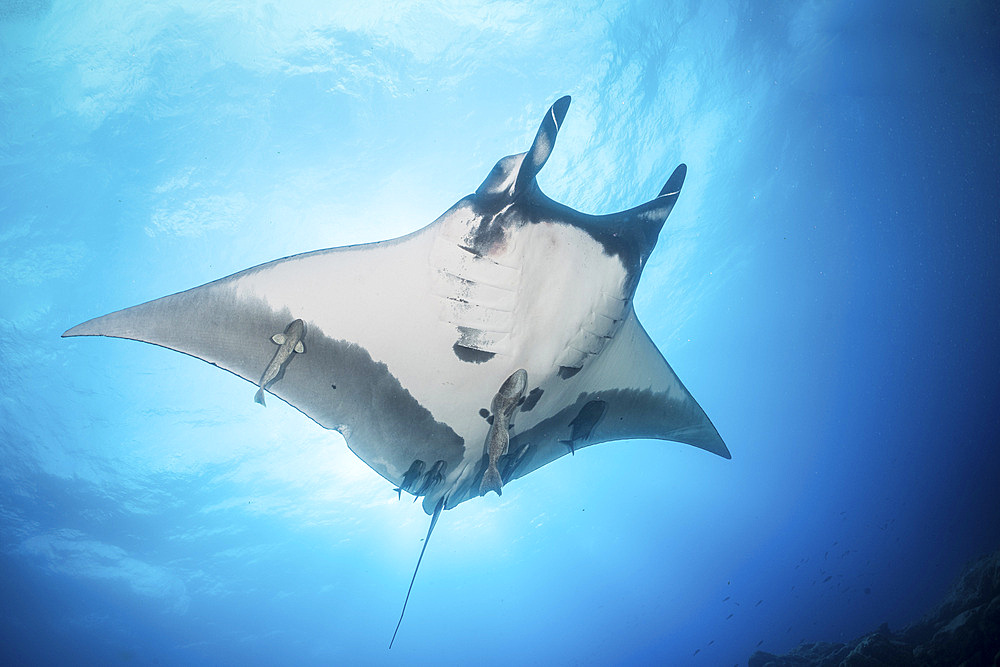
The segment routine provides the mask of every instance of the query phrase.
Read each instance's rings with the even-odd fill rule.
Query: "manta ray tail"
[[[443,496],[435,506],[430,525],[419,557],[415,569],[404,603],[399,620],[389,645],[389,649],[391,649],[395,638],[403,619],[408,601],[424,554],[428,543],[437,521],[444,506],[445,500]]]
[[[494,466],[490,466],[485,472],[480,487],[480,495],[484,495],[490,491],[495,491],[498,495],[502,495],[502,486],[503,482],[498,469]]]
[[[266,407],[263,388],[261,388],[255,393],[254,401],[259,404]]]

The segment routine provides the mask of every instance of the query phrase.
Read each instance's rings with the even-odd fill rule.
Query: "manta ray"
[[[713,424],[665,360],[636,317],[633,298],[640,276],[684,184],[686,165],[676,167],[655,199],[627,211],[603,215],[587,215],[554,201],[541,192],[535,178],[548,160],[571,100],[567,95],[550,106],[528,151],[500,159],[475,192],[463,198],[427,226],[402,237],[372,243],[319,250],[278,259],[195,288],[95,318],[69,329],[62,336],[108,336],[147,342],[194,356],[258,385],[256,400],[263,405],[265,391],[283,400],[325,428],[338,431],[354,454],[395,487],[420,499],[432,520],[403,607],[403,614],[430,536],[442,511],[494,490],[566,455],[598,443],[647,437],[688,444],[729,459],[731,455]]]

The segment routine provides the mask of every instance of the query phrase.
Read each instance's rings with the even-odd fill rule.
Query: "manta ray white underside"
[[[148,342],[195,356],[262,386],[326,428],[340,431],[355,454],[398,488],[422,497],[424,509],[431,514],[441,500],[445,510],[480,494],[480,483],[488,464],[486,440],[493,418],[488,409],[501,384],[518,368],[527,372],[527,388],[509,418],[509,446],[496,465],[505,484],[584,446],[628,438],[655,438],[690,444],[728,458],[729,452],[713,425],[650,340],[633,311],[632,298],[643,267],[679,194],[687,168],[678,166],[657,198],[628,212],[599,216],[584,215],[545,197],[534,179],[547,159],[570,102],[565,96],[549,109],[529,152],[502,158],[482,185],[429,225],[409,235],[382,242],[316,251],[273,261],[196,288],[96,318],[68,330],[63,336],[105,335]]]
[[[103,335],[143,341],[193,355],[261,386],[255,399],[263,404],[265,390],[281,398],[324,427],[339,431],[357,456],[401,491],[423,498],[423,509],[433,515],[426,545],[440,512],[527,474],[563,456],[593,444],[631,438],[653,438],[686,443],[728,458],[729,452],[710,420],[673,372],[637,319],[631,302],[643,268],[682,187],[687,167],[679,165],[655,199],[632,210],[601,216],[585,215],[551,200],[538,189],[536,176],[548,158],[571,100],[564,96],[549,109],[528,152],[502,158],[479,188],[423,229],[394,240],[311,252],[273,261],[189,290],[96,318],[68,330],[63,336]]]

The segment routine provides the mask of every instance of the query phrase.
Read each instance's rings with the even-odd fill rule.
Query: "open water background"
[[[998,187],[1000,183],[1000,23],[994,2],[373,2],[0,2],[0,662],[46,664],[742,664],[756,647],[782,653],[803,639],[844,641],[886,622],[899,629],[936,602],[967,560],[1000,546]],[[122,340],[59,339],[65,329],[89,318],[199,284],[290,253],[394,237],[420,228],[479,185],[499,157],[526,150],[548,105],[565,93],[575,99],[539,185],[556,200],[589,213],[624,209],[654,197],[676,163],[688,163],[688,181],[639,285],[634,307],[649,333],[726,438],[732,461],[666,442],[632,441],[592,447],[442,515],[395,647],[386,649],[427,525],[427,517],[351,454],[342,441],[275,399],[265,411],[252,402],[253,386],[187,356]]]

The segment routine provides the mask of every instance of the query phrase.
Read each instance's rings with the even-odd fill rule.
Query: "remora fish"
[[[410,467],[404,475],[400,485],[394,489],[397,493],[401,500],[401,494],[403,490],[410,492],[416,482],[423,473],[426,464],[421,460],[418,459],[413,461]]]
[[[511,455],[507,456],[502,473],[502,479],[506,480],[510,480],[512,476],[516,471],[530,448],[530,444],[525,443]]]
[[[305,330],[303,319],[296,319],[288,325],[283,333],[278,333],[271,337],[272,341],[279,346],[264,372],[259,383],[260,388],[256,393],[254,401],[265,406],[264,389],[275,380],[294,353],[305,353],[303,341]]]
[[[507,453],[509,442],[509,421],[511,414],[523,395],[527,385],[527,372],[523,369],[518,369],[506,379],[493,399],[491,406],[493,420],[486,441],[490,464],[484,474],[480,487],[480,496],[493,489],[500,496],[503,482],[497,466],[500,457]]]
[[[443,460],[438,460],[431,468],[424,477],[423,481],[419,487],[414,493],[415,495],[414,502],[443,481],[447,468],[447,462]]]
[[[607,404],[602,400],[592,400],[585,404],[575,418],[570,422],[571,432],[570,439],[560,441],[570,448],[571,453],[575,455],[575,447],[577,442],[588,440],[591,436],[594,428],[603,416],[606,410]]]

